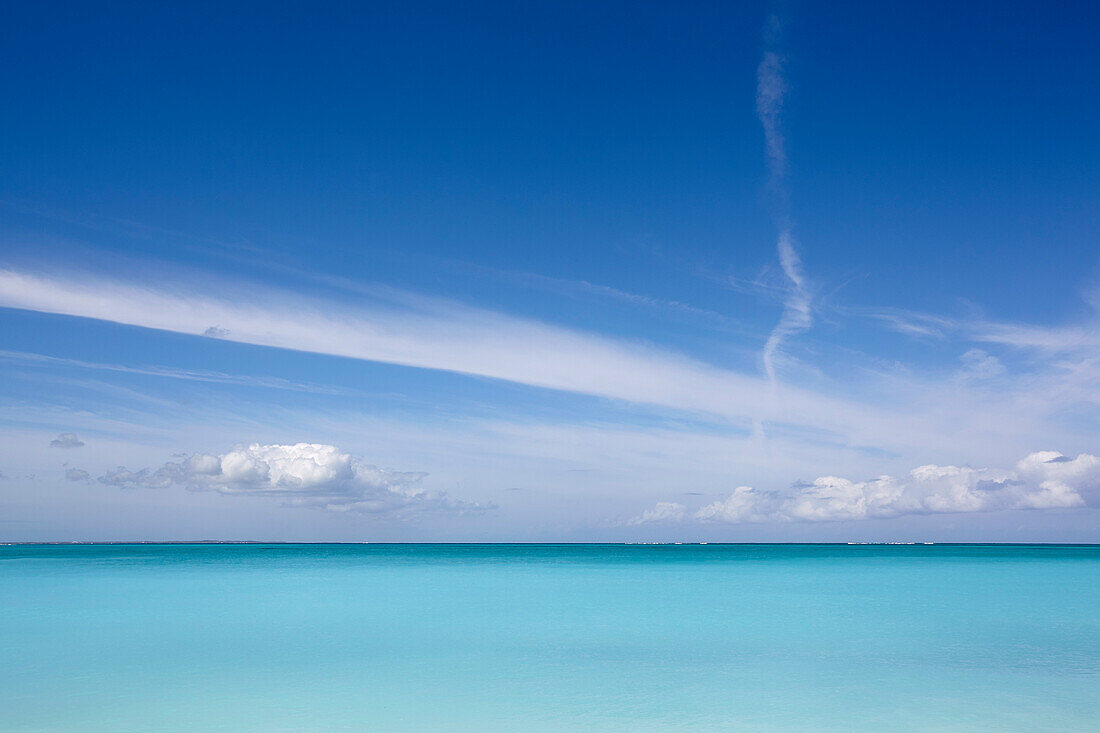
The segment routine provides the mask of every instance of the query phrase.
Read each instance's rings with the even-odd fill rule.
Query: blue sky
[[[131,6],[39,3],[2,10],[0,157],[0,539],[671,540],[1100,540],[1100,285],[1096,239],[1100,218],[1097,9],[1089,4],[809,4],[423,3]]]

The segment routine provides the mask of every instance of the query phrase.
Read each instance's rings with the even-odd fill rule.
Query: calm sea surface
[[[575,545],[103,545],[0,547],[0,729],[22,731],[190,731],[354,730],[359,731],[1100,730],[1100,546]]]

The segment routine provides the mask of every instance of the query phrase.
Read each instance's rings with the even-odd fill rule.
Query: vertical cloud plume
[[[780,25],[779,17],[773,14],[769,18],[765,33],[765,51],[757,71],[757,86],[756,105],[758,117],[764,130],[767,161],[769,170],[768,187],[772,202],[777,229],[777,251],[781,267],[790,284],[784,303],[783,314],[767,340],[762,356],[765,373],[772,384],[776,383],[776,362],[781,353],[783,343],[791,336],[810,327],[812,323],[811,301],[793,233],[793,225],[789,210],[789,197],[786,187],[787,155],[781,122],[783,105],[787,91],[783,56],[774,48]]]
[[[784,303],[784,309],[780,320],[770,333],[765,345],[763,355],[764,369],[769,381],[774,384],[776,380],[775,362],[784,341],[792,335],[807,329],[812,325],[811,302],[802,270],[801,259],[794,245],[793,237],[788,224],[780,229],[777,244],[777,248],[781,266],[791,285]]]
[[[756,105],[758,117],[764,129],[767,159],[769,168],[769,184],[774,188],[779,187],[786,172],[786,156],[785,143],[781,128],[781,113],[787,87],[783,71],[783,58],[774,50],[766,50],[757,70],[757,88]],[[779,22],[773,15],[769,20],[769,25],[773,27]],[[768,32],[768,42],[773,34]]]

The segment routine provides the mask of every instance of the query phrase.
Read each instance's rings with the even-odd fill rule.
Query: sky
[[[1100,86],[1100,7],[1090,3],[440,3],[6,3],[0,18],[0,541],[221,540],[350,541],[1100,541]]]

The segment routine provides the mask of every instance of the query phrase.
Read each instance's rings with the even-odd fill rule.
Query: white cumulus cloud
[[[727,498],[712,503],[703,507],[694,515],[696,519],[711,521],[719,521],[731,523],[737,523],[755,521],[765,521],[772,513],[772,509],[777,501],[775,494],[761,492],[749,486],[738,486]]]
[[[1100,458],[1086,453],[1072,459],[1054,450],[1030,453],[1011,470],[931,465],[919,466],[903,477],[885,476],[859,482],[835,476],[823,476],[797,486],[790,493],[764,492],[748,486],[739,486],[727,497],[704,506],[692,514],[684,507],[674,512],[667,509],[668,503],[661,502],[627,524],[681,521],[687,519],[733,523],[775,521],[828,521],[894,517],[905,515],[974,512],[1007,509],[1045,509],[1081,507],[1095,502],[1100,489]]]
[[[450,500],[443,492],[428,491],[419,485],[425,474],[418,472],[395,472],[370,465],[332,445],[299,443],[291,445],[248,445],[217,455],[195,453],[178,461],[171,461],[158,468],[135,471],[120,467],[98,478],[101,483],[123,487],[164,488],[179,484],[194,490],[208,490],[222,493],[279,497],[287,504],[344,512],[403,514],[429,510],[479,512],[491,507],[480,504]]]

